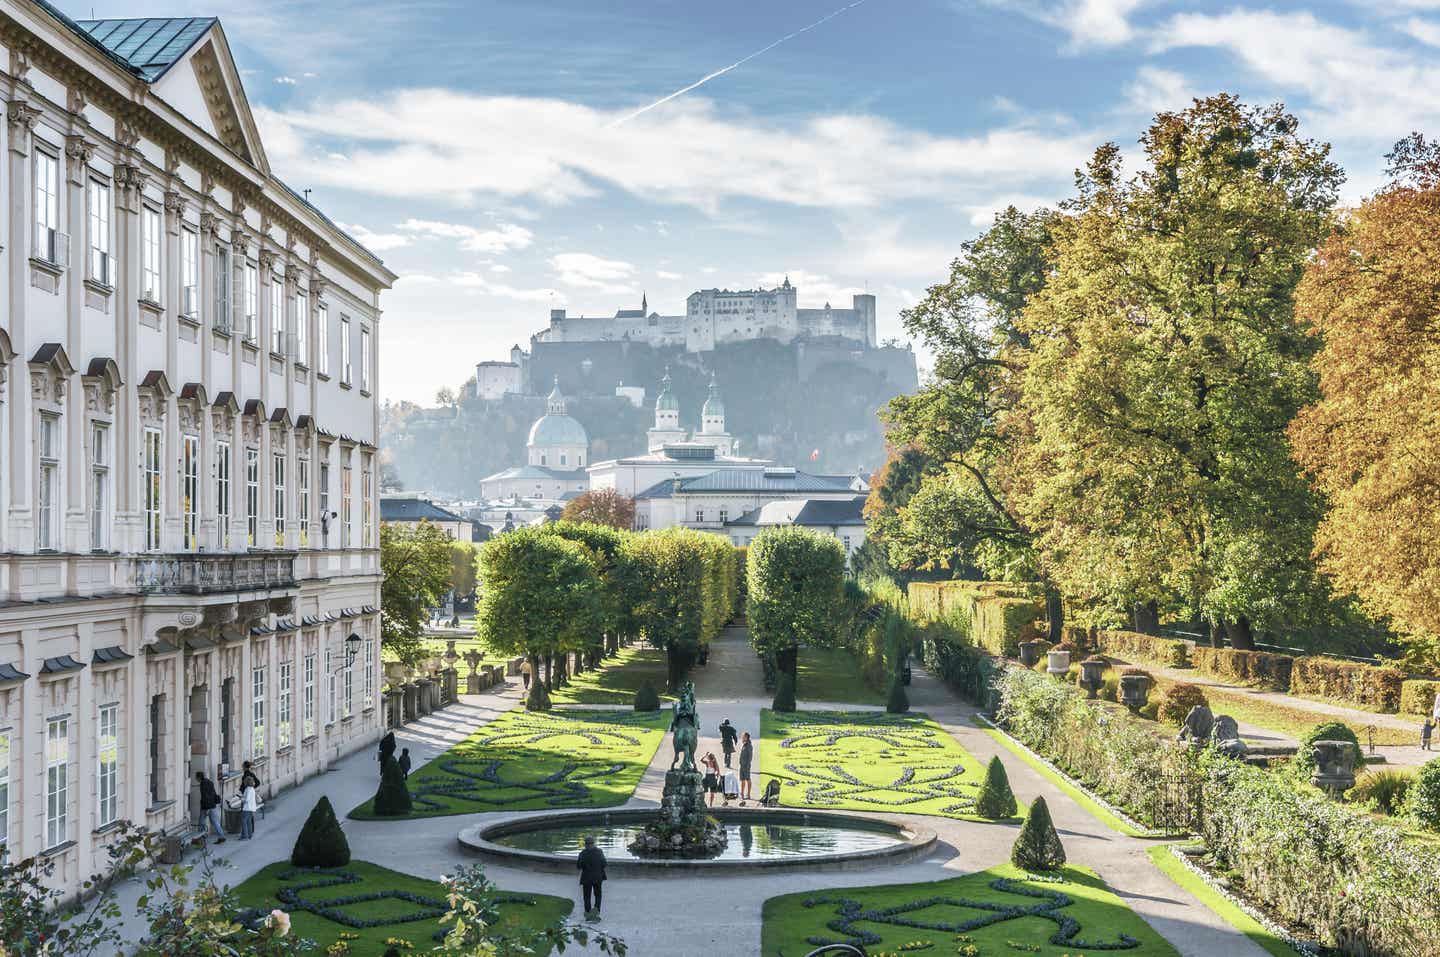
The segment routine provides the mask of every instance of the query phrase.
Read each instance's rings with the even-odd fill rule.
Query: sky
[[[640,305],[674,315],[694,289],[771,287],[789,275],[802,306],[841,305],[866,289],[878,297],[880,338],[906,338],[898,315],[948,274],[948,264],[999,208],[1053,204],[1070,193],[1074,172],[1100,143],[1114,141],[1137,163],[1137,140],[1156,111],[1183,109],[1192,98],[1228,90],[1255,104],[1282,101],[1302,120],[1302,132],[1330,143],[1349,176],[1343,199],[1354,203],[1383,182],[1384,152],[1411,129],[1440,135],[1440,0],[1183,3],[1147,0],[729,0],[725,3],[672,0],[248,0],[228,11],[176,0],[93,0],[60,5],[75,18],[218,14],[237,61],[272,169],[375,251],[400,278],[384,296],[379,347],[381,398],[426,402],[546,325],[551,307],[594,316]]]

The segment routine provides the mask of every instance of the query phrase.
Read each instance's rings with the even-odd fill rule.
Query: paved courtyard
[[[983,824],[929,816],[940,838],[934,854],[907,864],[840,873],[611,879],[605,886],[604,929],[624,938],[636,957],[702,954],[712,957],[746,957],[760,953],[762,903],[772,896],[827,887],[931,881],[985,869],[1007,860],[1019,825]],[[913,709],[927,712],[983,763],[999,753],[1018,798],[1027,803],[1040,794],[1047,800],[1071,861],[1094,869],[1123,900],[1186,957],[1263,957],[1263,951],[1162,874],[1144,853],[1154,844],[1109,830],[1027,765],[1012,756],[972,723],[973,710],[919,669],[910,692]],[[213,854],[221,882],[237,884],[266,864],[286,858],[310,807],[323,793],[341,815],[373,794],[379,776],[374,751],[366,750],[337,763],[329,772],[277,797],[251,842],[228,841]],[[514,816],[507,811],[390,822],[343,821],[354,857],[432,880],[476,859],[462,850],[456,838],[461,828]],[[694,672],[703,736],[696,753],[721,750],[716,726],[727,716],[739,730],[758,735],[760,712],[770,701],[761,695],[761,671],[741,629],[732,629],[713,646],[708,665]],[[398,743],[409,748],[417,768],[521,701],[517,681],[490,694],[464,697],[462,702],[396,732]],[[502,888],[576,897],[579,886],[571,876],[491,866],[486,873]],[[626,807],[657,806],[672,751],[666,739]],[[122,889],[126,904],[141,892],[137,881]],[[803,702],[802,708],[857,708],[853,705]]]

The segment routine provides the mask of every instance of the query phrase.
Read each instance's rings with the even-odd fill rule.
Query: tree
[[[602,586],[592,552],[580,543],[534,528],[522,528],[499,536],[485,543],[480,550],[481,599],[477,608],[476,633],[489,649],[503,655],[525,655],[531,660],[532,687],[540,682],[540,659],[550,662],[554,656],[582,649],[600,633],[602,622]]]
[[[1065,851],[1051,819],[1047,804],[1043,796],[1037,796],[1031,806],[1012,849],[1011,861],[1016,867],[1028,872],[1042,872],[1054,870],[1064,865],[1066,858]]]
[[[342,866],[350,862],[351,856],[348,842],[327,796],[322,795],[312,809],[294,843],[290,860],[292,865],[299,867],[315,867],[326,868]]]
[[[701,649],[719,634],[736,609],[736,566],[733,546],[722,537],[677,527],[660,531],[646,532],[626,537],[621,545],[624,606],[629,609],[626,626],[643,636],[651,646],[666,652],[669,689],[675,692]]]
[[[1042,565],[1070,596],[1118,616],[1138,602],[1154,601],[1223,629],[1237,648],[1253,647],[1253,630],[1305,620],[1323,608],[1329,599],[1309,557],[1319,507],[1291,458],[1285,427],[1314,391],[1307,360],[1313,347],[1293,311],[1294,291],[1307,259],[1328,228],[1341,174],[1323,146],[1297,136],[1298,122],[1280,107],[1250,108],[1225,94],[1199,101],[1183,112],[1159,114],[1141,140],[1150,166],[1127,180],[1113,143],[1097,149],[1062,217],[1052,225],[1049,277],[1021,312],[1013,357],[1020,367],[1016,405],[1003,416],[1011,450],[1003,470],[1007,493],[1026,526],[1036,530]]]
[[[623,546],[629,534],[607,525],[566,520],[539,525],[537,531],[580,543],[588,549],[601,585],[599,627],[583,649],[595,660],[604,652],[604,638],[634,631],[626,597],[628,575],[626,564],[628,559]]]
[[[837,630],[837,611],[842,605],[845,557],[843,548],[835,537],[799,527],[790,526],[765,529],[748,545],[747,592],[747,614],[752,645],[758,653],[774,655],[778,669],[795,679],[797,675],[797,650],[801,644],[827,645],[834,640]]]
[[[474,593],[477,582],[477,569],[478,553],[475,543],[463,541],[451,541],[450,548],[451,571],[449,585],[458,601],[467,599]]]
[[[603,489],[583,493],[567,503],[561,515],[562,520],[599,524],[626,531],[634,528],[635,512],[635,499],[621,495],[613,489]]]
[[[1290,430],[1296,454],[1330,507],[1318,527],[1315,545],[1321,567],[1343,591],[1356,594],[1368,613],[1388,618],[1429,667],[1440,661],[1434,636],[1440,635],[1440,556],[1432,544],[1440,538],[1440,514],[1434,506],[1439,490],[1434,451],[1440,443],[1440,384],[1435,376],[1440,350],[1440,147],[1415,133],[1390,153],[1392,182],[1362,204],[1331,235],[1308,268],[1297,294],[1297,312],[1311,323],[1322,344],[1311,363],[1319,379],[1319,398],[1300,412]]]
[[[380,532],[382,584],[381,589],[381,622],[382,646],[406,663],[412,663],[425,656],[422,640],[425,609],[442,602],[452,582],[451,537],[426,520],[419,523],[382,524]]]

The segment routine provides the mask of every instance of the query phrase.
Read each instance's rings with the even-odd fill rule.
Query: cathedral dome
[[[567,414],[550,413],[540,418],[532,426],[526,443],[530,446],[588,446],[588,435],[579,421]]]
[[[712,373],[708,396],[702,410],[702,417],[723,417],[725,413],[724,405],[720,394],[715,376]]]

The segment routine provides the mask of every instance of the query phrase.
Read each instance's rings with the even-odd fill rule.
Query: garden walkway
[[[1415,743],[1410,745],[1376,745],[1374,752],[1384,756],[1388,765],[1417,766],[1436,756],[1435,752],[1425,752],[1419,747],[1420,717],[1377,713],[1274,691],[1263,690],[1229,683],[1185,669],[1179,669],[1147,664],[1136,664],[1158,678],[1194,684],[1203,688],[1216,688],[1252,699],[1261,704],[1269,704],[1313,715],[1315,721],[1340,720],[1355,731],[1362,745],[1366,745],[1366,727],[1413,733]],[[1239,722],[1242,737],[1268,743],[1294,745],[1299,741],[1284,732]],[[1119,657],[1107,656],[1118,668],[1130,664]],[[1223,703],[1214,706],[1215,714],[1224,714],[1226,709]]]
[[[752,957],[759,953],[763,903],[772,896],[836,886],[925,882],[982,870],[1007,860],[1018,827],[928,817],[941,842],[930,857],[898,866],[834,873],[610,880],[605,887],[604,928],[625,938],[634,957],[704,954],[708,957]],[[999,753],[1018,797],[1027,802],[1044,794],[1071,861],[1095,869],[1124,901],[1186,957],[1265,957],[1265,953],[1167,878],[1150,861],[1144,851],[1153,844],[1113,833],[973,724],[974,709],[957,701],[944,686],[917,668],[910,694],[915,710],[925,710],[983,762]],[[286,858],[308,811],[323,793],[342,816],[373,793],[378,779],[374,751],[365,749],[335,764],[330,771],[278,796],[252,842],[229,841],[209,858],[222,868],[218,880],[235,885],[266,864]],[[433,880],[477,859],[460,850],[456,835],[464,827],[512,816],[505,811],[391,822],[343,821],[354,858]],[[698,708],[703,725],[699,752],[720,751],[717,725],[727,716],[737,728],[758,734],[760,711],[770,703],[762,691],[761,672],[743,629],[732,629],[713,645],[708,666],[696,670]],[[397,731],[397,743],[409,748],[417,768],[518,702],[520,684],[514,680],[488,694],[462,697],[462,702]],[[502,888],[575,897],[578,888],[575,877],[495,866],[486,872]],[[628,806],[656,806],[673,751],[664,743]],[[122,911],[131,915],[144,886],[134,879],[121,887]],[[852,708],[856,706],[803,702],[802,708]],[[129,939],[136,939],[142,929],[133,917]]]

